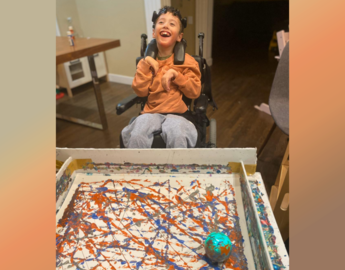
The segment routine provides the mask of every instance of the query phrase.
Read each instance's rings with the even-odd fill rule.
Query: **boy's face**
[[[180,42],[182,39],[183,33],[179,33],[180,31],[180,22],[178,17],[173,15],[169,12],[165,13],[167,14],[162,14],[157,20],[155,26],[153,30],[153,38],[155,38],[158,44],[163,47],[168,48],[172,47],[173,48],[175,46],[176,42]]]

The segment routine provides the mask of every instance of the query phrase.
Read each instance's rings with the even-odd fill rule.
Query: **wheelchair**
[[[195,147],[202,148],[216,148],[216,119],[208,119],[206,115],[207,108],[209,104],[213,107],[213,110],[218,109],[212,95],[211,84],[211,76],[210,69],[203,57],[203,45],[204,33],[199,33],[198,37],[199,39],[199,55],[192,55],[198,64],[201,74],[201,83],[202,87],[200,96],[194,100],[194,109],[191,113],[195,116],[196,123],[200,128],[199,137],[199,144]],[[151,56],[155,60],[158,52],[157,44],[155,39],[151,39],[151,43],[147,44],[147,34],[141,34],[141,42],[140,57],[137,57],[136,61],[136,65],[138,65],[139,61],[147,56]],[[116,106],[116,112],[119,116],[135,104],[139,104],[142,111],[147,100],[147,97],[138,97],[135,93],[119,102]],[[181,42],[177,42],[174,48],[174,65],[180,65],[184,63],[185,51],[187,44],[186,40],[182,38]],[[162,132],[157,132],[154,136],[153,142],[151,148],[166,148],[166,145],[160,134]],[[192,105],[192,100],[183,95],[183,99],[189,111],[191,111]],[[207,127],[210,127],[209,141],[206,142],[206,134]],[[123,143],[121,133],[120,136],[120,147],[125,148]],[[128,124],[130,124],[134,121],[136,117],[133,117]]]

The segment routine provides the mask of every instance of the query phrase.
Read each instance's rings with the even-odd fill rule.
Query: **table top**
[[[107,39],[85,38],[75,38],[75,46],[70,46],[68,39],[68,37],[56,37],[56,65],[57,65],[83,57],[121,46],[120,45],[120,40]]]

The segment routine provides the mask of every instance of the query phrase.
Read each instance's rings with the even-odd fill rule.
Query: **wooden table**
[[[75,38],[75,46],[70,46],[68,39],[68,37],[56,37],[56,65],[84,57],[88,57],[95,94],[99,112],[101,120],[101,124],[95,123],[81,119],[76,118],[62,115],[60,114],[56,114],[57,118],[88,126],[91,127],[104,130],[107,130],[108,127],[105,112],[96,69],[93,55],[97,53],[105,51],[114,48],[121,46],[119,40],[104,39],[86,38]]]

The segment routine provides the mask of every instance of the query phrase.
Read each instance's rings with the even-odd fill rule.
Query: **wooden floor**
[[[277,61],[274,57],[275,53],[268,53],[268,46],[269,40],[250,46],[250,42],[241,36],[236,35],[236,31],[228,30],[234,32],[231,44],[222,37],[222,33],[215,31],[213,39],[213,47],[212,86],[214,97],[219,109],[215,111],[208,107],[207,116],[217,120],[217,147],[221,148],[236,147],[254,147],[261,148],[274,122],[271,116],[255,109],[254,106],[263,103],[268,103],[269,94],[277,65]],[[131,86],[104,81],[100,84],[109,127],[108,131],[103,131],[56,119],[56,146],[74,148],[114,148],[119,147],[119,138],[120,132],[128,123],[131,118],[139,114],[140,108],[133,107],[122,115],[116,115],[115,106],[119,101],[133,93]],[[73,89],[74,98],[65,97],[57,101],[57,113],[72,116],[100,123],[92,83]],[[261,172],[268,192],[276,177],[287,143],[287,136],[277,127],[272,136],[258,160],[257,171]],[[215,6],[215,16],[221,10]]]

